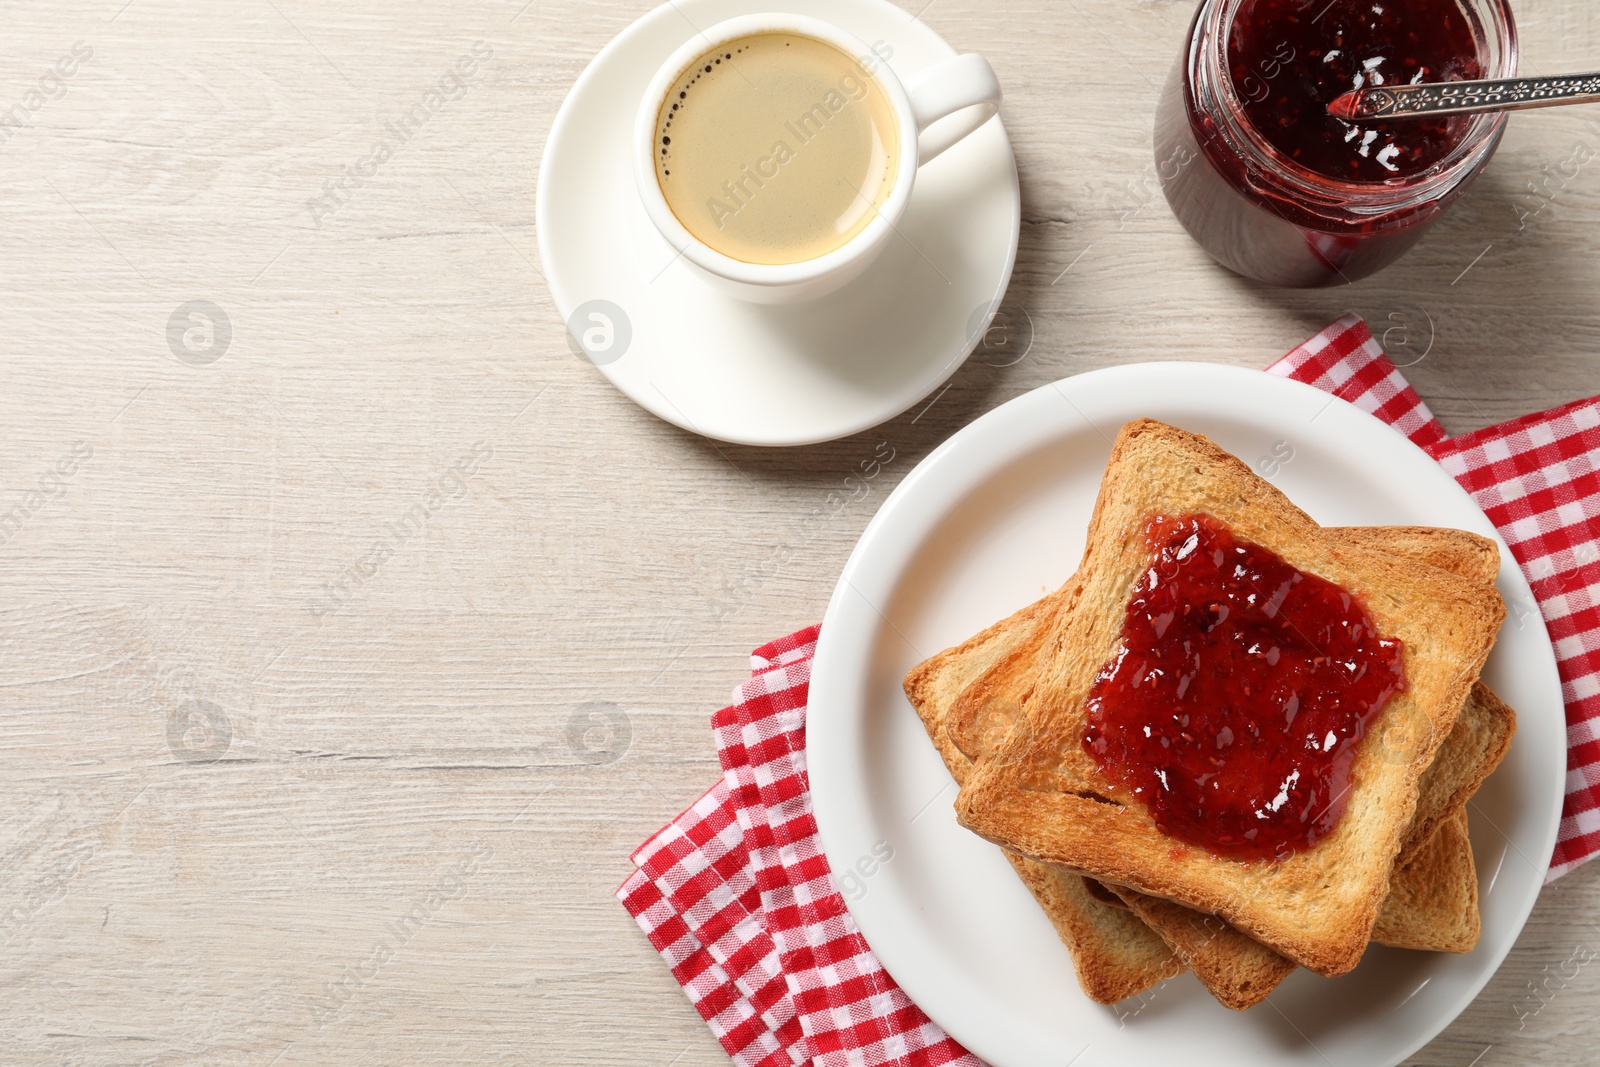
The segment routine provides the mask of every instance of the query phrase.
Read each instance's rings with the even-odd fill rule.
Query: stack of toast
[[[1506,612],[1495,586],[1500,554],[1494,541],[1461,531],[1418,528],[1322,528],[1245,465],[1202,437],[1147,419],[1125,425],[1115,442],[1079,571],[1061,589],[911,670],[904,689],[961,790],[956,803],[961,824],[1000,846],[1071,952],[1085,994],[1112,1004],[1189,969],[1224,1006],[1241,1010],[1259,1003],[1298,965],[1330,977],[1353,969],[1371,942],[1417,950],[1467,953],[1479,938],[1478,887],[1467,828],[1466,803],[1506,754],[1515,730],[1515,713],[1478,679]],[[1267,858],[1225,856],[1163,832],[1142,800],[1111,779],[1085,751],[1086,703],[1098,673],[1118,653],[1129,594],[1151,561],[1143,532],[1152,516],[1210,515],[1240,538],[1356,595],[1382,634],[1402,642],[1406,686],[1380,706],[1353,755],[1342,815],[1329,833],[1307,848]]]

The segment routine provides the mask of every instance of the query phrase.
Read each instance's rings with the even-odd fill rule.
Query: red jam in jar
[[[1464,137],[1469,123],[1465,117],[1355,125],[1327,114],[1328,104],[1351,89],[1477,79],[1484,75],[1472,29],[1456,0],[1321,0],[1309,5],[1303,0],[1244,0],[1235,16],[1228,41],[1229,71],[1246,119],[1277,150],[1297,164],[1329,177],[1353,181],[1380,181],[1415,175],[1441,162]]]
[[[1350,89],[1513,75],[1517,40],[1507,0],[1202,0],[1187,47],[1163,93],[1156,128],[1156,157],[1164,191],[1180,222],[1224,267],[1272,285],[1315,286],[1354,282],[1388,265],[1405,253],[1487,165],[1504,130],[1504,114],[1354,125],[1327,113],[1327,105]]]
[[[1406,690],[1402,642],[1382,636],[1358,599],[1340,586],[1299,570],[1262,546],[1238,540],[1225,525],[1209,515],[1151,518],[1145,533],[1152,561],[1133,589],[1116,654],[1099,672],[1088,699],[1084,747],[1110,781],[1145,805],[1164,834],[1242,861],[1282,857],[1314,846],[1336,827],[1345,810],[1351,765],[1368,727],[1392,695]]]

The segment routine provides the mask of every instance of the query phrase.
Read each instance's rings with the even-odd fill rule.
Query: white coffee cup
[[[660,67],[642,101],[635,126],[635,181],[647,214],[670,246],[704,278],[741,299],[764,304],[795,304],[828,295],[858,277],[888,245],[909,203],[918,169],[977,130],[997,114],[1003,93],[993,69],[981,55],[967,54],[942,62],[905,85],[869,46],[831,23],[798,14],[768,13],[740,17],[716,24],[686,42]],[[882,90],[892,105],[902,157],[916,165],[899,167],[893,187],[870,223],[846,243],[822,256],[785,265],[753,264],[729,257],[695,238],[672,211],[660,186],[655,157],[658,120],[663,103],[679,79],[699,58],[730,41],[763,33],[792,33],[826,42],[860,61],[863,70]]]

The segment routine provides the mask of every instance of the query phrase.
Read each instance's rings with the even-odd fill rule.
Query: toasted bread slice
[[[1102,902],[1115,901],[1139,914],[1222,1004],[1239,1011],[1260,1002],[1295,968],[1293,963],[1218,919],[1168,901],[1086,879],[1091,896]],[[1459,808],[1503,758],[1515,729],[1515,714],[1480,682],[1422,783],[1418,810],[1401,856],[1407,860],[1428,843],[1441,819]],[[1004,625],[1014,631],[1004,643],[1011,648],[964,690],[949,713],[946,732],[969,758],[980,759],[996,750],[1008,735],[1031,688],[1041,636],[1065,594],[1057,593],[1011,617]],[[1424,528],[1350,528],[1330,531],[1341,541],[1359,547],[1383,546],[1400,555],[1490,585],[1498,574],[1500,555],[1495,541],[1462,531]],[[1415,909],[1420,893],[1399,893],[1394,883],[1379,918],[1393,944],[1455,952],[1460,941],[1456,928],[1440,925],[1432,911]],[[1459,885],[1465,875],[1459,850],[1433,849],[1406,874],[1411,884]],[[1463,929],[1477,920],[1463,914],[1456,926]],[[959,651],[953,650],[929,661],[931,665]]]
[[[1076,584],[1045,641],[1039,676],[1019,724],[996,757],[977,765],[957,799],[957,816],[968,828],[1012,851],[1215,914],[1299,964],[1326,975],[1344,974],[1358,963],[1387,892],[1390,873],[1416,809],[1420,778],[1454,724],[1504,618],[1504,604],[1495,590],[1433,567],[1420,567],[1389,552],[1343,546],[1250,469],[1205,438],[1147,419],[1125,425],[1112,451]],[[1238,862],[1163,835],[1141,803],[1122,797],[1082,750],[1084,700],[1096,674],[1117,648],[1128,592],[1149,562],[1142,534],[1149,516],[1209,513],[1248,541],[1266,546],[1294,566],[1356,592],[1383,633],[1403,641],[1408,690],[1390,699],[1370,727],[1389,742],[1384,752],[1370,738],[1357,750],[1344,817],[1316,847],[1277,861]]]
[[[1153,967],[1149,942],[1130,938],[1125,926],[1104,915],[1105,905],[1135,911],[1223,1003],[1238,1010],[1255,1004],[1294,969],[1292,963],[1213,917],[1127,889],[1120,892],[1084,878],[1090,901],[1083,901],[1070,883],[1053,882],[1063,874],[1007,853],[1079,960],[1079,972],[1099,991],[1116,999],[1139,992],[1163,968]],[[1067,594],[1057,592],[1027,607],[962,645],[930,658],[907,674],[906,691],[954,777],[962,781],[972,762],[995,750],[1012,729],[1031,684],[1039,639]],[[1493,581],[1499,566],[1499,550],[1494,541],[1461,531],[1420,528],[1354,528],[1335,531],[1341,539],[1355,545],[1382,545],[1399,554],[1488,583]],[[1419,813],[1464,801],[1458,779],[1438,775],[1438,766],[1465,744],[1495,752],[1492,763],[1478,772],[1480,782],[1504,754],[1510,732],[1491,742],[1494,731],[1465,713],[1426,778]],[[1407,939],[1407,916],[1398,913],[1393,892],[1383,917]],[[971,738],[960,738],[955,716],[963,706],[973,710],[968,721],[980,727]],[[975,677],[986,679],[987,703],[973,700]],[[1509,720],[1511,712],[1485,689],[1486,696]],[[1409,935],[1410,944],[1427,940],[1424,932]],[[1438,852],[1437,860],[1450,860],[1453,854]],[[1466,766],[1465,760],[1451,759],[1450,766]],[[1412,878],[1429,877],[1424,868]]]
[[[1146,990],[1184,969],[1165,943],[1125,907],[1113,907],[1092,898],[1080,876],[1007,852],[1006,856],[1043,909],[1073,958],[1079,983],[1091,1000],[1110,1005]],[[959,784],[965,781],[973,762],[950,741],[945,729],[946,713],[961,691],[1053,613],[1054,603],[1047,598],[918,666],[905,678],[904,689],[953,777]]]
[[[1372,939],[1381,944],[1401,948],[1464,953],[1476,948],[1481,932],[1477,876],[1468,834],[1468,820],[1465,806],[1454,808],[1408,864],[1397,867],[1391,882],[1391,893],[1373,929]]]

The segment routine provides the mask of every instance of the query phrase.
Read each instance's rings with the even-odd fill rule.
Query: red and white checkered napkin
[[[1600,396],[1450,439],[1425,404],[1386,357],[1359,317],[1346,316],[1269,368],[1270,372],[1304,381],[1340,397],[1394,425],[1437,460],[1470,493],[1500,531],[1526,575],[1538,604],[1508,603],[1514,622],[1540,609],[1556,648],[1568,723],[1568,769],[1564,812],[1547,883],[1573,870],[1600,852]]]
[[[740,1067],[983,1066],[914,1006],[881,966],[855,927],[823,855],[810,805],[805,763],[804,723],[810,666],[818,631],[814,626],[752,653],[752,678],[737,689],[733,705],[712,717],[724,776],[706,795],[636,851],[636,870],[617,892],[727,1052]],[[1438,459],[1474,496],[1500,529],[1527,573],[1556,643],[1568,708],[1570,765],[1566,808],[1550,878],[1560,877],[1600,851],[1600,397],[1451,440],[1356,317],[1347,316],[1269,368],[1335,394],[1395,425]],[[1536,607],[1512,604],[1513,616]]]
[[[753,652],[752,677],[735,691],[735,704],[712,717],[724,776],[703,798],[639,848],[633,857],[639,868],[617,892],[731,1057],[742,1067],[841,1067],[983,1065],[929,1021],[888,976],[858,931],[832,878],[818,838],[807,785],[804,726],[809,674],[819,628],[812,627]]]

